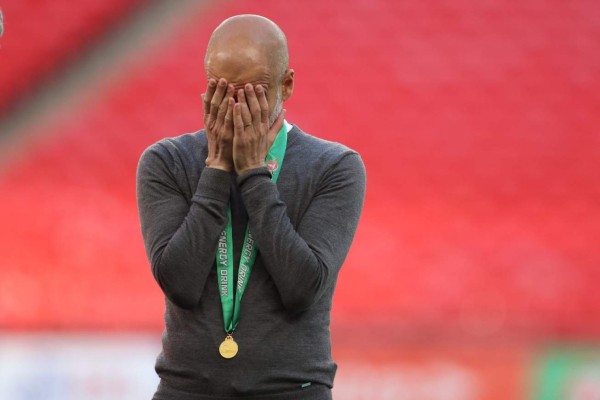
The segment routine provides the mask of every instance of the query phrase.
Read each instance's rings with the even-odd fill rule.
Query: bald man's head
[[[294,71],[289,69],[289,60],[287,40],[282,30],[272,21],[264,17],[256,15],[238,15],[227,19],[220,24],[211,35],[205,58],[205,68],[208,79],[217,79],[224,78],[237,89],[241,88],[248,83],[265,86],[271,114],[275,113],[277,108],[281,109],[281,103],[291,96],[293,88]]]
[[[244,58],[248,61],[265,62],[273,69],[273,73],[283,76],[289,65],[289,56],[286,36],[283,32],[273,21],[258,15],[239,15],[228,18],[217,27],[211,36],[205,59],[205,65],[210,63],[213,57],[227,58],[234,57]]]

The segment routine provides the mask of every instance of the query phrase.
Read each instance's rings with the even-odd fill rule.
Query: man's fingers
[[[238,104],[240,104],[240,111],[242,119],[244,123],[244,125],[248,125],[252,123],[252,116],[249,109],[246,98],[245,94],[244,89],[239,89],[238,94]]]
[[[234,104],[233,111],[233,115],[234,133],[236,136],[239,135],[243,135],[244,131],[244,122],[242,118],[241,105],[239,102]]]
[[[232,129],[234,125],[233,116],[233,111],[235,104],[235,100],[232,98],[234,97],[230,97],[229,96],[228,101],[227,109],[225,117],[225,125],[226,129]]]
[[[269,115],[268,102],[266,96],[266,90],[260,85],[256,85],[255,89],[260,109],[261,123],[268,124],[269,120]]]
[[[204,115],[208,115],[210,112],[210,103],[215,92],[217,85],[217,81],[214,79],[209,79],[206,91],[202,96],[203,100],[203,105]]]
[[[218,83],[214,94],[210,100],[210,105],[209,112],[212,118],[217,118],[218,111],[224,96],[228,88],[227,82],[225,79],[221,78]]]
[[[244,88],[245,93],[246,97],[246,102],[251,113],[253,122],[257,123],[261,121],[261,111],[260,107],[254,88],[252,84],[246,84]]]
[[[234,89],[232,85],[228,85],[227,90],[218,108],[217,119],[219,121],[223,121],[227,112],[228,107],[230,99],[232,98],[234,91]]]

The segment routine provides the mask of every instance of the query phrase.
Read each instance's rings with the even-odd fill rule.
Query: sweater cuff
[[[244,183],[262,179],[264,179],[260,177],[267,177],[270,181],[272,177],[271,171],[265,166],[263,166],[258,168],[252,169],[237,177],[237,182],[239,187],[243,187]]]
[[[231,186],[231,180],[232,178],[230,173],[216,168],[204,168],[201,174],[196,191],[191,200],[197,202],[203,198],[207,198],[220,201],[227,202],[229,201]]]

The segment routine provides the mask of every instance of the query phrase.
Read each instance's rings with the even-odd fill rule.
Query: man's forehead
[[[212,49],[210,49],[207,55],[207,63],[222,66],[230,65],[235,66],[239,64],[267,64],[268,58],[264,50],[255,46],[245,45],[226,45],[217,46]]]
[[[228,82],[249,83],[261,81],[266,82],[270,81],[272,74],[269,61],[267,56],[259,50],[250,48],[243,49],[227,48],[216,48],[207,55],[205,68],[207,73],[210,78],[225,78]]]

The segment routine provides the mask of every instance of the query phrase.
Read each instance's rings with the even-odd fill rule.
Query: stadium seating
[[[600,189],[598,126],[600,122],[600,46],[599,3],[591,0],[514,2],[509,0],[416,2],[390,0],[333,2],[292,0],[274,1],[231,2],[188,16],[162,44],[123,70],[89,101],[56,117],[53,125],[35,127],[30,134],[45,133],[1,178],[0,239],[0,325],[21,328],[161,329],[161,293],[151,277],[142,246],[135,204],[135,166],[143,149],[160,138],[202,128],[200,95],[204,86],[202,59],[209,34],[219,21],[232,14],[251,12],[265,15],[280,24],[288,36],[296,82],[294,97],[286,104],[289,121],[318,136],[343,142],[361,152],[368,170],[368,190],[363,219],[338,284],[334,310],[335,322],[382,321],[407,335],[490,337],[587,337],[600,334],[600,292],[596,287],[600,277]],[[12,67],[26,70],[25,77],[42,75],[39,57]],[[111,28],[105,13],[87,31],[88,37]],[[82,41],[60,44],[62,51],[48,62],[54,65]],[[11,83],[13,93],[26,83]],[[48,41],[62,42],[58,33]]]
[[[65,0],[56,0],[48,2],[33,0],[19,0],[2,3],[2,11],[4,16],[5,34],[1,40],[2,56],[0,67],[0,114],[5,114],[9,105],[23,98],[40,84],[51,77],[55,71],[75,60],[80,52],[108,33],[115,23],[128,14],[142,1],[138,0],[81,0],[76,2]]]

